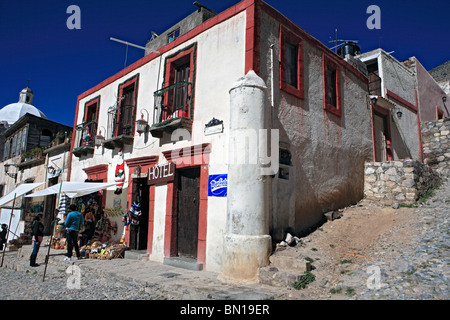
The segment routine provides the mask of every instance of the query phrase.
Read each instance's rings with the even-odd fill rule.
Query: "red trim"
[[[207,224],[208,181],[209,169],[209,155],[211,151],[211,144],[203,144],[162,152],[167,160],[176,163],[176,168],[184,168],[200,166],[200,192],[199,215],[198,237],[197,250],[197,261],[202,264],[206,264],[206,246]],[[167,185],[166,212],[164,246],[164,254],[166,257],[175,256],[177,252],[176,245],[176,227],[177,219],[176,196],[175,183],[170,181]]]
[[[368,78],[359,71],[354,67],[345,61],[344,59],[337,55],[323,44],[294,23],[284,16],[278,11],[266,3],[261,0],[255,0],[255,1],[260,9],[283,25],[292,32],[293,32],[302,39],[308,41],[313,45],[320,49],[328,56],[333,59],[335,59],[338,64],[354,74],[356,76],[363,82],[368,84]]]
[[[136,190],[136,184],[132,176],[137,166],[141,166],[141,172],[148,171],[149,168],[157,164],[159,156],[148,156],[146,157],[142,157],[125,160],[125,162],[129,169],[129,176],[128,181],[129,181],[127,197],[127,208],[132,203],[133,199],[133,195]],[[154,220],[154,207],[155,209],[154,193],[155,191],[154,186],[149,186],[149,217],[148,224],[147,251],[150,255],[151,253],[153,240]],[[130,244],[130,226],[126,227],[125,238],[126,243]]]
[[[150,185],[149,188],[149,213],[148,230],[147,247],[147,251],[150,255],[152,252],[153,239],[154,227],[154,223],[155,203],[155,185]]]
[[[253,1],[247,1],[251,3],[246,9],[246,33],[245,56],[245,75],[251,70],[258,74],[260,70],[260,21],[261,11],[260,2],[257,0]]]
[[[108,165],[104,164],[106,165],[101,165],[93,166],[88,168],[84,168],[83,170],[87,175],[89,180],[90,179],[96,181],[100,181],[105,182],[107,181]],[[106,199],[106,192],[103,192],[102,196],[102,200],[101,207],[105,209]]]
[[[387,89],[386,90],[386,95],[400,103],[414,112],[418,112],[418,107],[409,102],[398,95]],[[416,104],[417,106],[417,102],[416,100]],[[416,98],[417,100],[417,97]]]
[[[425,161],[424,160],[423,147],[422,141],[421,124],[420,119],[419,112],[416,112],[417,118],[418,132],[420,152],[421,162]],[[414,91],[415,95],[415,107],[418,111],[418,101],[417,90]]]
[[[86,120],[87,114],[87,109],[91,106],[95,104],[96,104],[96,118],[95,120],[97,124],[98,122],[99,111],[100,101],[100,95],[99,95],[85,103],[84,108],[84,112],[83,121],[84,123],[87,122],[87,118]],[[92,134],[94,134],[93,132]]]
[[[97,180],[107,181],[108,164],[107,166],[107,164],[103,165],[99,165],[83,169],[87,175],[88,177],[88,179]]]
[[[134,135],[135,125],[137,106],[137,100],[139,88],[139,73],[124,81],[123,83],[119,84],[118,95],[118,100],[117,102],[119,107],[121,104],[121,99],[123,92],[124,89],[130,86],[134,86],[133,101],[133,109],[132,113],[134,117],[134,118],[132,122],[133,123],[133,127],[131,131],[131,135]],[[120,109],[118,109],[117,112],[117,123],[120,123],[122,120],[122,116],[120,112],[119,113]],[[115,128],[114,137],[118,135],[118,130],[119,126],[116,125]]]
[[[106,86],[128,74],[154,59],[178,46],[187,41],[197,36],[203,32],[223,22],[241,12],[248,9],[251,5],[255,4],[255,0],[243,0],[243,1],[210,19],[190,31],[164,46],[158,49],[159,53],[154,52],[142,58],[121,71],[110,77],[94,87],[86,91],[78,96],[78,101],[88,96]]]
[[[280,89],[299,98],[304,99],[304,75],[303,52],[303,41],[297,36],[282,25],[280,27],[279,43],[279,47],[280,75]],[[287,41],[297,46],[298,50],[297,55],[297,86],[295,87],[291,85],[286,82],[285,71],[285,49],[286,41]]]
[[[331,112],[337,116],[341,117],[342,113],[341,108],[341,86],[340,67],[334,60],[330,59],[327,55],[323,54],[322,57],[322,76],[323,84],[322,82],[323,88],[324,110]],[[327,81],[327,74],[328,68],[333,68],[336,72],[336,106],[331,105],[327,101],[328,92]]]

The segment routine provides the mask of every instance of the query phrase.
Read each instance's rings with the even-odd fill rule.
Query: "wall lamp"
[[[139,132],[139,136],[147,130],[149,114],[147,110],[145,109],[141,110],[144,111],[147,113],[147,122],[144,118],[144,115],[145,114],[141,113],[141,118],[136,121],[136,130],[138,134]]]
[[[9,168],[10,166],[14,166],[18,167],[17,166],[16,164],[5,164],[4,167],[5,174],[9,176],[10,177],[15,179],[16,182],[17,178],[17,172],[11,173],[9,172]]]
[[[102,134],[102,133],[101,129],[99,129],[99,133],[95,136],[95,145],[96,147],[100,147],[103,143],[105,141],[105,137]],[[102,126],[100,127],[104,129],[105,133],[106,132],[105,128]]]

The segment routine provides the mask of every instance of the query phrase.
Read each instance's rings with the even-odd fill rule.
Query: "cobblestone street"
[[[404,224],[392,228],[377,238],[373,245],[367,248],[367,254],[375,259],[349,258],[353,262],[339,272],[327,274],[325,267],[329,262],[317,263],[316,280],[304,289],[296,290],[291,287],[277,287],[259,284],[231,284],[221,281],[215,273],[204,271],[194,271],[172,267],[156,262],[124,259],[102,260],[85,259],[69,262],[63,261],[63,255],[51,257],[48,266],[46,280],[42,281],[44,269],[44,260],[48,247],[41,247],[37,261],[42,266],[34,268],[28,266],[31,246],[25,246],[17,252],[8,252],[5,256],[4,266],[0,270],[0,279],[1,283],[0,300],[73,300],[235,300],[333,300],[337,299],[358,300],[412,300],[417,299],[446,300],[450,298],[449,285],[449,224],[450,184],[448,179],[444,179],[442,186],[434,191],[434,195],[416,208],[407,208],[408,218]],[[309,238],[306,248],[311,251],[317,244],[316,239],[321,231],[315,231]],[[406,230],[409,237],[399,240],[398,234]],[[321,236],[331,240],[332,232]],[[375,278],[378,269],[378,284]],[[61,249],[51,253],[62,253]],[[367,271],[372,266],[372,274]]]

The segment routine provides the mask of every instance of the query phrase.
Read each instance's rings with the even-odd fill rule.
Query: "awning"
[[[42,183],[25,183],[20,185],[15,189],[4,197],[0,199],[0,207],[1,207],[14,200],[14,197],[18,198],[19,197],[44,184],[44,182],[40,182]]]
[[[90,194],[117,184],[116,182],[109,183],[87,182],[62,182],[62,185],[59,183],[50,187],[27,196],[25,197],[34,197],[45,196],[53,194],[58,194],[61,190],[61,193],[65,193],[70,198],[80,197],[85,195]]]

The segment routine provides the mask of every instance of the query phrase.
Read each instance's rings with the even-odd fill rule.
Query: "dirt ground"
[[[315,268],[312,272],[317,278],[305,288],[301,290],[289,289],[286,294],[286,299],[330,298],[335,299],[341,299],[340,295],[330,295],[330,289],[339,285],[343,275],[353,273],[359,267],[373,264],[380,260],[387,261],[398,255],[399,248],[412,245],[410,241],[415,233],[413,220],[414,208],[397,208],[377,206],[369,203],[361,203],[341,210],[341,217],[332,221],[328,221],[306,237],[301,238],[302,242],[293,247],[278,247],[274,254],[283,256],[294,257],[300,260],[307,258]],[[359,271],[360,277],[354,281],[364,282],[369,276]]]

